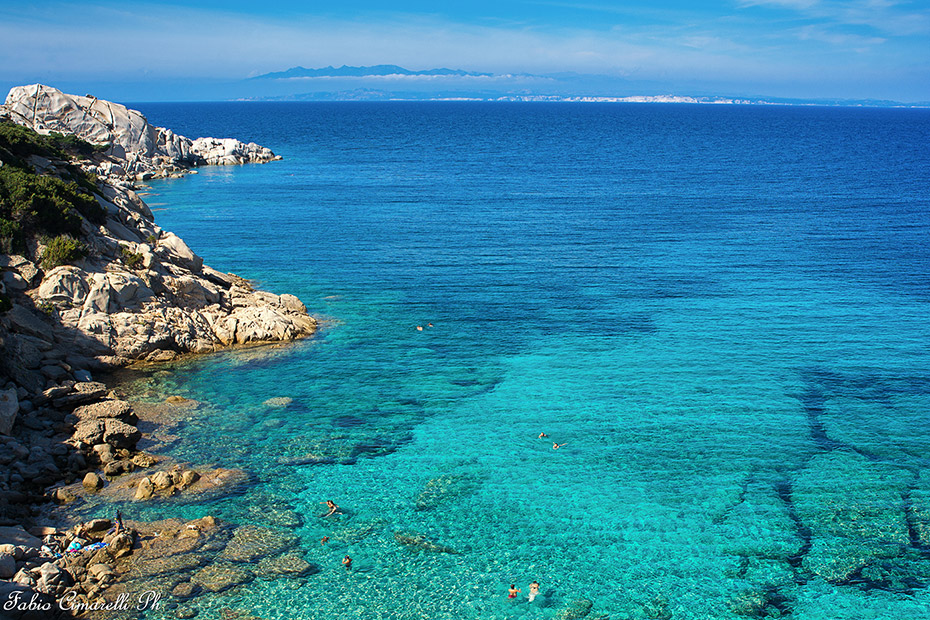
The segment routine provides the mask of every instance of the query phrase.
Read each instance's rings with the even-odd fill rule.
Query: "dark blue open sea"
[[[220,618],[223,608],[246,609],[265,619],[728,619],[760,617],[812,620],[930,619],[930,110],[608,104],[363,103],[137,104],[152,122],[188,136],[236,137],[268,146],[285,159],[262,166],[202,168],[196,176],[154,183],[148,199],[161,226],[180,235],[209,265],[253,279],[264,289],[297,294],[322,322],[317,337],[285,348],[216,354],[141,379],[136,389],[146,399],[178,394],[201,401],[163,451],[184,460],[245,468],[254,481],[240,496],[198,505],[152,504],[144,516],[216,516],[235,522],[267,525],[277,509],[297,514],[304,557],[323,569],[296,587],[286,578],[257,580],[239,590],[195,599],[201,618]],[[421,534],[459,553],[432,553],[398,544],[395,532]],[[336,520],[318,518],[328,497],[350,511]],[[542,584],[539,599],[525,600],[532,580]],[[356,561],[352,572],[339,565],[348,552]],[[523,591],[508,601],[510,583]]]

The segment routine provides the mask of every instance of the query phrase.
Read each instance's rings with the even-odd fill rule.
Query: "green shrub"
[[[124,263],[131,269],[134,270],[141,269],[143,266],[144,256],[140,253],[134,252],[127,246],[121,244],[121,252]]]
[[[25,242],[21,225],[15,221],[0,217],[0,253],[9,254],[20,253],[25,251]]]
[[[61,265],[72,263],[87,256],[87,248],[79,241],[67,235],[60,235],[48,241],[45,249],[42,255],[41,264],[44,270],[49,270]]]
[[[87,156],[97,153],[105,152],[110,146],[110,144],[102,144],[98,145],[92,144],[72,134],[65,135],[55,132],[46,137],[52,145],[62,151],[69,154],[77,154]]]
[[[92,222],[99,224],[105,221],[106,211],[93,196],[85,192],[74,182],[67,182],[54,176],[38,175],[26,170],[5,165],[0,168],[0,221],[13,222],[16,226],[3,228],[0,223],[0,235],[16,234],[20,236],[28,234],[40,234],[55,235],[66,234],[77,235],[80,231],[82,214]]]
[[[0,158],[20,167],[25,167],[25,159],[32,155],[38,155],[46,158],[67,160],[71,156],[88,156],[96,152],[104,152],[110,145],[94,145],[73,135],[65,135],[54,132],[48,135],[42,135],[31,129],[8,120],[0,121]]]

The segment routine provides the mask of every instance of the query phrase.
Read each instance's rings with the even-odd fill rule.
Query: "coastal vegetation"
[[[132,251],[127,245],[121,245],[121,254],[123,261],[128,268],[134,270],[140,269],[143,265],[144,261],[144,257],[141,253]]]
[[[50,270],[58,266],[72,263],[87,256],[87,249],[85,245],[76,239],[68,235],[60,235],[49,240],[42,255],[41,262],[41,266],[46,270]]]
[[[71,163],[70,159],[93,153],[101,148],[74,137],[57,134],[43,135],[8,121],[0,121],[0,242],[0,251],[7,253],[25,252],[28,241],[40,236],[53,236],[58,257],[76,256],[77,245],[59,238],[63,235],[78,237],[81,233],[82,216],[95,224],[103,224],[106,212],[94,196],[96,189],[96,179]]]

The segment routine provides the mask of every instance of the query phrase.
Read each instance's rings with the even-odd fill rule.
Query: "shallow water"
[[[144,400],[179,394],[205,403],[185,416],[166,452],[179,459],[247,469],[253,481],[240,495],[194,506],[159,502],[131,510],[146,517],[214,515],[231,521],[284,527],[301,535],[304,556],[323,570],[305,580],[261,578],[234,592],[196,598],[200,618],[221,618],[225,609],[250,609],[262,618],[558,618],[579,598],[592,601],[591,618],[930,618],[930,556],[920,523],[930,523],[930,359],[928,217],[930,112],[909,110],[607,105],[383,104],[147,104],[137,106],[154,122],[186,135],[229,135],[266,144],[286,159],[263,166],[204,168],[196,176],[153,184],[149,201],[161,226],[177,233],[212,266],[254,279],[266,289],[297,294],[323,323],[317,337],[284,348],[221,353],[141,378],[127,388]],[[398,544],[395,533],[423,534],[457,554],[429,552]],[[327,497],[349,510],[343,517],[319,518]],[[543,595],[530,605],[524,595],[535,578]],[[294,399],[283,408],[262,404],[274,396]],[[515,602],[505,597],[511,582],[524,591]],[[356,560],[351,572],[338,563],[347,552]]]

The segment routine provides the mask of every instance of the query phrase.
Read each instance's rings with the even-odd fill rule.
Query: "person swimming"
[[[508,592],[508,597],[509,599],[513,599],[517,597],[518,593],[522,592],[522,590],[518,589],[516,589],[515,584],[511,584],[510,588]]]
[[[353,561],[351,557],[347,555],[346,555],[342,561],[342,563],[345,567],[346,569],[350,569]]]
[[[325,545],[330,539],[330,537],[328,536],[324,536],[321,540],[321,545]]]
[[[565,445],[567,444],[565,443],[560,444],[558,443],[553,443],[552,449],[556,450]]]
[[[536,580],[530,584],[529,588],[528,599],[529,602],[533,602],[535,598],[539,593],[539,584]]]
[[[324,502],[320,502],[326,504],[329,509],[328,513],[321,516],[326,517],[331,516],[335,514],[344,514],[340,510],[339,506],[335,504],[332,500],[327,500]]]
[[[548,438],[548,436],[545,432],[541,432],[538,437],[539,439]]]

